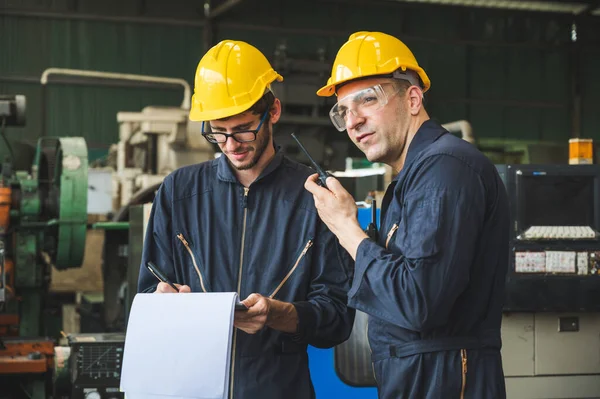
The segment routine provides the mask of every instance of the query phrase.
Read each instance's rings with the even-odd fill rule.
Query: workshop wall
[[[319,1],[287,2],[271,0],[241,2],[211,21],[210,28],[205,25],[200,2],[190,0],[164,1],[21,0],[16,4],[0,0],[0,93],[24,93],[28,98],[28,127],[9,130],[11,135],[35,141],[41,131],[42,100],[39,79],[45,67],[62,67],[185,78],[192,85],[195,68],[207,44],[226,38],[246,40],[257,46],[273,60],[284,51],[284,60],[306,60],[330,65],[337,50],[351,32],[358,30],[380,30],[397,35],[409,45],[432,80],[432,88],[426,99],[431,116],[444,123],[465,118],[471,122],[478,137],[566,142],[571,135],[599,138],[600,108],[600,18],[592,16],[575,20],[570,15],[508,12],[499,10],[417,5],[375,1]],[[137,111],[148,105],[180,105],[182,98],[181,88],[90,86],[51,84],[47,86],[47,135],[84,135],[93,153],[102,153],[118,139],[117,111]],[[572,40],[574,21],[577,26],[577,42]],[[285,73],[285,63],[279,63]]]
[[[13,128],[10,136],[22,135],[29,140],[35,140],[41,133],[42,104],[40,78],[44,69],[52,67],[97,70],[101,71],[188,78],[193,75],[201,43],[194,38],[200,31],[184,27],[96,21],[62,20],[47,18],[0,16],[0,48],[4,53],[0,58],[0,93],[27,94],[27,128]],[[98,86],[49,83],[46,87],[47,135],[80,135],[86,138],[92,158],[95,152],[106,153],[108,146],[118,140],[117,111],[138,111],[148,105],[179,105],[184,97],[181,87],[148,88],[143,85],[127,87],[114,87],[114,83]],[[186,51],[181,50],[185,44]]]

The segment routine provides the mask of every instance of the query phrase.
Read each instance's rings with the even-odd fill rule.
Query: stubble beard
[[[228,158],[229,164],[234,168],[239,171],[248,170],[254,167],[258,162],[267,147],[269,140],[269,134],[268,134],[262,130],[269,128],[265,125],[257,135],[257,139],[252,147],[248,147],[248,151],[253,151],[254,153],[250,161],[246,164],[236,165]]]

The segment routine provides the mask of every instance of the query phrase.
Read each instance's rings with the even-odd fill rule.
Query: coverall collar
[[[419,153],[429,145],[437,140],[438,138],[447,133],[447,131],[437,123],[429,119],[422,124],[413,138],[410,144],[402,170],[405,170],[414,160]],[[397,180],[400,174],[399,172],[392,180]]]

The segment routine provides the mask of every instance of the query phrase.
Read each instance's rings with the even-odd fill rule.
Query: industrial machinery
[[[600,397],[600,343],[598,339],[600,332],[600,182],[600,165],[499,165],[498,169],[506,186],[511,207],[511,224],[510,259],[507,281],[502,332],[504,369],[508,393],[517,398],[537,397],[550,398],[579,398]]]
[[[118,112],[117,117],[119,124],[119,142],[112,150],[112,159],[116,159],[112,181],[113,210],[114,210],[113,222],[124,223],[129,222],[129,212],[131,207],[152,201],[156,190],[168,174],[181,167],[209,160],[214,158],[214,148],[201,136],[201,123],[190,121],[188,117],[189,110],[184,107],[163,107],[151,106],[145,108],[140,112]],[[104,245],[104,323],[108,331],[123,331],[125,314],[123,304],[129,294],[125,291],[128,267],[127,230],[106,229]]]
[[[164,178],[171,172],[181,167],[209,160],[214,158],[214,148],[201,136],[201,123],[190,121],[188,117],[189,110],[184,108],[151,106],[145,108],[140,112],[118,112],[117,117],[119,124],[119,142],[116,147],[116,164],[113,183],[113,200],[116,210],[126,206],[141,193],[147,189],[161,183]]]
[[[81,138],[40,138],[30,167],[26,170],[14,170],[14,161],[24,154],[12,154],[12,149],[3,129],[7,126],[21,126],[25,124],[26,99],[23,95],[11,96],[0,96],[0,132],[11,156],[2,163],[0,179],[0,388],[0,398],[45,398],[51,387],[50,381],[53,362],[56,331],[51,331],[44,322],[51,268],[61,270],[80,266],[84,255],[87,221],[87,176],[88,164],[86,142]]]
[[[53,399],[123,399],[124,395],[119,389],[125,337],[125,333],[100,333],[98,334],[71,334],[67,336],[67,345],[56,347],[56,360],[55,365]]]
[[[103,268],[104,288],[103,299],[104,311],[103,324],[106,331],[123,331],[123,289],[126,280],[127,264],[129,207],[152,201],[156,190],[164,178],[171,172],[180,167],[208,160],[214,157],[215,148],[200,135],[201,124],[188,119],[191,97],[190,85],[186,80],[178,78],[97,71],[59,68],[48,68],[41,74],[42,96],[44,101],[46,86],[52,83],[93,85],[110,83],[126,87],[182,87],[183,93],[181,105],[177,107],[151,106],[143,108],[141,112],[119,112],[116,117],[119,124],[119,142],[111,147],[109,154],[109,166],[112,170],[112,187],[106,190],[111,192],[113,213],[111,221],[116,223],[107,223],[102,228],[106,231],[103,252]],[[42,101],[42,113],[46,113],[46,103]],[[46,125],[42,124],[42,136]]]
[[[40,79],[43,95],[47,85],[54,82],[59,83],[93,85],[110,82],[129,87],[164,87],[181,86],[183,90],[183,98],[180,107],[170,107],[150,106],[145,108],[140,112],[119,112],[116,117],[119,124],[119,141],[111,150],[111,154],[115,160],[112,192],[115,212],[126,206],[145,190],[160,183],[165,176],[179,167],[211,159],[214,155],[214,148],[201,137],[200,130],[200,123],[189,121],[188,116],[191,98],[191,89],[186,79],[86,70],[58,68],[49,68],[44,70]],[[42,102],[42,112],[46,113],[46,103]]]

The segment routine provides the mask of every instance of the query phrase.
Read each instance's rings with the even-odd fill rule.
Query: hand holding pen
[[[175,291],[173,287],[168,284],[169,283],[160,282],[157,286],[155,293],[187,293],[191,292],[191,288],[187,285],[174,284],[178,289],[178,291]]]
[[[175,284],[171,282],[168,278],[154,263],[150,261],[146,263],[146,267],[159,281],[155,293],[182,293],[191,292],[190,286],[185,285]]]
[[[159,281],[159,283],[154,293],[187,293],[191,292],[191,288],[187,285],[173,284],[168,278],[153,262],[149,261],[145,265],[149,272],[155,276]],[[247,311],[248,307],[238,299],[238,301],[235,305],[235,311]]]

